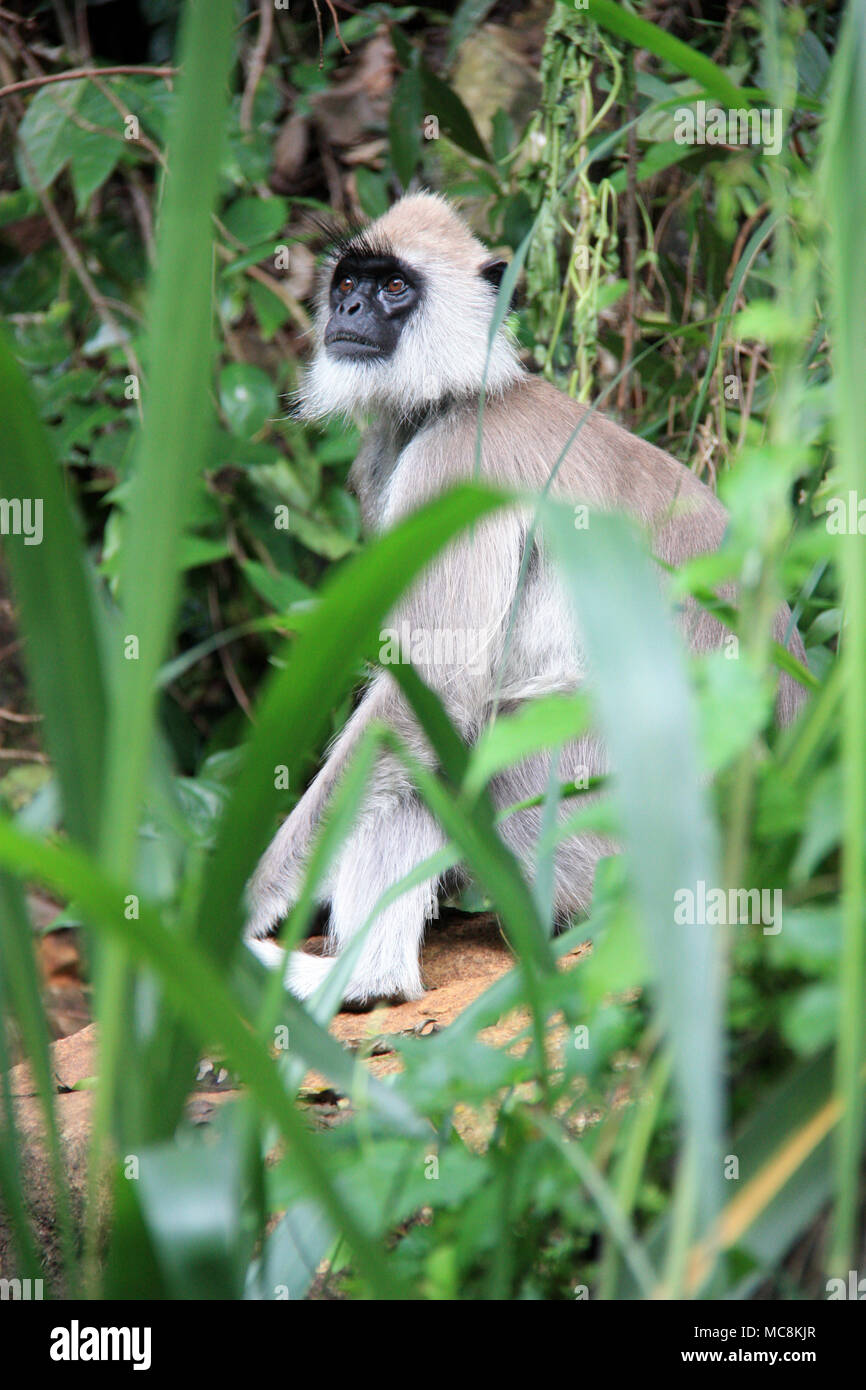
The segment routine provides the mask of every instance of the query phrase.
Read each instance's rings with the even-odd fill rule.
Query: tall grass
[[[863,839],[866,822],[866,555],[860,528],[843,538],[841,563],[845,581],[847,621],[843,650],[844,683],[842,750],[845,784],[843,863],[843,945],[840,963],[840,1009],[836,1071],[836,1093],[840,1111],[836,1166],[836,1205],[830,1268],[839,1277],[856,1265],[856,1224],[863,1132],[864,1002],[866,998],[866,858]],[[832,264],[834,355],[837,394],[836,431],[843,483],[857,498],[866,495],[866,403],[862,387],[866,370],[866,324],[859,306],[866,302],[866,271],[862,257],[863,196],[866,184],[866,5],[851,5],[837,61],[827,129],[824,196],[829,226]]]
[[[140,853],[144,809],[167,799],[181,823],[156,701],[176,619],[183,540],[210,446],[212,341],[212,230],[232,40],[232,3],[187,6],[181,49],[182,77],[150,296],[141,429],[115,603],[95,578],[32,397],[6,341],[0,341],[1,484],[7,495],[44,499],[44,544],[7,543],[27,648],[28,667],[62,801],[65,837],[46,840],[0,818],[0,996],[16,1020],[40,1090],[69,1293],[269,1298],[277,1285],[303,1295],[323,1254],[349,1264],[361,1290],[379,1298],[462,1296],[467,1269],[485,1296],[509,1294],[522,1277],[517,1227],[542,1231],[548,1179],[563,1193],[558,1218],[579,1254],[589,1218],[605,1236],[599,1283],[605,1296],[747,1295],[831,1200],[836,1214],[829,1268],[845,1272],[855,1260],[857,1182],[862,1156],[866,631],[866,569],[860,535],[843,543],[847,618],[839,675],[830,675],[797,727],[768,754],[769,694],[756,695],[764,719],[732,739],[743,819],[720,826],[703,773],[715,764],[702,739],[696,687],[642,541],[621,518],[598,517],[576,534],[571,514],[548,498],[530,499],[577,608],[594,671],[591,715],[605,736],[615,772],[609,806],[574,804],[587,827],[615,825],[626,871],[603,865],[590,920],[549,945],[542,903],[499,838],[486,788],[497,767],[563,742],[586,726],[586,700],[564,698],[501,720],[474,750],[465,749],[437,698],[408,670],[397,676],[439,759],[438,771],[423,769],[387,730],[374,730],[345,785],[284,936],[296,940],[308,925],[314,889],[360,801],[376,749],[388,743],[452,838],[445,858],[464,860],[496,906],[516,951],[517,965],[439,1036],[402,1046],[404,1072],[386,1084],[369,1078],[326,1032],[334,995],[307,1012],[239,950],[242,888],[280,806],[272,769],[287,765],[293,786],[363,660],[374,658],[381,621],[420,571],[459,532],[510,500],[476,482],[431,503],[342,567],[265,689],[212,849],[188,837],[182,882],[172,902],[160,901]],[[771,776],[803,796],[818,755],[826,755],[840,682],[844,690],[845,918],[837,1044],[760,1093],[731,1132],[725,1013],[729,945],[710,930],[674,924],[676,889],[719,880],[723,840],[746,872],[757,752],[771,759]],[[22,885],[35,879],[77,906],[91,942],[100,1040],[84,1238],[73,1224],[56,1119],[46,1030]],[[866,201],[866,4],[855,4],[835,65],[823,195],[832,232],[837,433],[847,486],[864,495],[864,276],[857,231]],[[584,1066],[594,1085],[630,1024],[621,1000],[643,989],[650,1000],[631,1104],[577,1139],[575,1085]],[[685,72],[708,94],[739,105],[740,94],[723,72],[646,22],[598,0],[596,20]],[[217,1046],[245,1084],[245,1099],[226,1108],[207,1143],[183,1127],[196,1053]],[[4,1085],[0,1183],[22,1275],[38,1276],[40,1260],[27,1217],[27,1184],[11,1096]],[[305,1068],[316,1070],[353,1099],[354,1119],[337,1135],[312,1134],[294,1099]],[[756,637],[783,570],[784,530],[765,538],[743,646],[755,638],[756,691],[774,656]],[[497,1131],[483,1153],[466,1149],[452,1125],[457,1103],[496,1106]],[[528,1008],[527,1051],[490,1052],[477,1034],[516,1005]],[[591,1020],[590,1052],[551,1060],[550,1027],[562,1019],[569,1028]],[[439,1226],[393,1244],[387,1236],[422,1206],[433,1205]],[[575,971],[558,971],[556,960],[587,936],[594,954]],[[640,1193],[665,1173],[659,1218],[649,1222]],[[292,1055],[280,1065],[269,1054],[276,1026],[288,1025]],[[423,1163],[433,1149],[442,1159],[441,1187],[422,1182]],[[740,1166],[733,1197],[725,1196],[725,1161],[733,1152]],[[673,1161],[659,1165],[653,1138],[673,1135]],[[734,532],[746,522],[751,500],[733,496]],[[779,496],[797,471],[778,451]],[[265,1164],[276,1135],[284,1142],[278,1164]],[[139,1182],[123,1176],[127,1156],[137,1157]],[[800,249],[779,244],[796,271]],[[835,560],[834,541],[821,537],[820,552]],[[825,1155],[838,1128],[832,1174]],[[113,1198],[103,1226],[103,1189]]]

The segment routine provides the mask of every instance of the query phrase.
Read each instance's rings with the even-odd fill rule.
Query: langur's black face
[[[330,316],[325,329],[324,340],[327,355],[333,359],[366,360],[386,360],[394,353],[402,330],[409,316],[416,311],[423,297],[423,281],[418,272],[393,256],[360,254],[350,252],[342,256],[334,271],[329,294]]]

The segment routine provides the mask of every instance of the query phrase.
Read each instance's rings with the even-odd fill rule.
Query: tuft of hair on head
[[[350,221],[335,214],[316,211],[308,211],[303,214],[303,223],[309,230],[309,245],[319,259],[319,269],[317,277],[317,299],[327,295],[333,270],[343,257],[350,254],[365,256],[387,253],[381,242],[376,243],[370,238],[371,224],[354,220]]]
[[[491,255],[453,206],[439,194],[424,192],[405,195],[384,215],[365,228],[348,231],[329,250],[318,290],[314,357],[298,391],[299,411],[307,419],[336,414],[351,418],[383,414],[399,422],[418,416],[446,401],[477,400],[483,390],[488,396],[502,393],[523,374],[512,337],[503,322],[490,342],[490,331],[505,262]],[[423,284],[423,302],[404,324],[396,350],[388,359],[357,361],[329,359],[322,340],[329,313],[329,283],[340,258],[349,253],[358,256],[394,256],[416,271]]]

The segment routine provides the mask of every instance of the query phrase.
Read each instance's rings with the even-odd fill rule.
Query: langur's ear
[[[481,265],[480,272],[481,276],[498,291],[508,264],[506,261],[498,258],[492,258]]]
[[[491,258],[480,266],[480,275],[498,292],[509,263],[499,258]],[[520,301],[520,295],[517,287],[514,288],[508,307],[508,312],[514,311]]]

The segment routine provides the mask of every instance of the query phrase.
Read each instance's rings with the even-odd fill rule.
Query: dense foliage
[[[825,5],[675,6],[460,4],[446,11],[374,4],[339,19],[327,4],[297,15],[215,0],[186,14],[174,0],[140,0],[125,29],[112,28],[113,5],[49,6],[30,19],[0,17],[0,313],[1,496],[45,499],[42,545],[2,538],[25,649],[0,660],[0,704],[44,714],[44,726],[0,717],[7,762],[0,763],[0,992],[42,1086],[63,1240],[57,1287],[136,1296],[303,1297],[325,1257],[330,1281],[349,1293],[459,1299],[719,1295],[823,1296],[826,1277],[858,1266],[863,1064],[866,625],[863,271],[857,241],[866,193],[866,5],[851,3],[846,25]],[[305,1012],[237,948],[244,878],[347,710],[387,609],[447,539],[504,499],[467,487],[375,544],[361,546],[356,503],[344,486],[358,434],[343,422],[315,429],[290,415],[325,215],[374,216],[415,179],[459,197],[482,236],[513,254],[500,309],[523,271],[512,322],[529,364],[685,460],[722,494],[732,522],[721,553],[691,563],[674,584],[713,606],[716,586],[733,580],[741,597],[725,650],[681,664],[644,555],[626,528],[594,521],[575,547],[572,518],[541,498],[537,513],[569,586],[595,603],[596,707],[565,697],[501,720],[475,751],[458,747],[442,709],[406,675],[405,689],[441,758],[437,776],[411,769],[517,949],[517,966],[436,1036],[397,1039],[402,1073],[372,1081],[327,1033],[335,992]],[[591,916],[547,946],[545,889],[531,894],[496,838],[484,788],[497,767],[578,734],[591,716],[609,731],[619,773],[610,801],[574,804],[576,823],[616,832],[626,851],[601,866]],[[66,1194],[25,883],[49,888],[89,945],[101,1044],[83,1244]],[[676,921],[672,891],[700,882],[781,896],[752,924]],[[777,113],[778,145],[681,140],[682,113],[700,104]],[[216,1048],[248,1088],[202,1136],[182,1114],[197,1054]],[[10,1096],[4,1092],[0,1179],[20,1269],[38,1270]],[[293,1097],[309,1068],[353,1101],[345,1122],[314,1134]],[[347,783],[309,877],[320,878],[360,797],[375,739]],[[812,692],[805,714],[786,732],[773,725],[773,684],[781,662]],[[787,596],[807,646],[808,672],[769,642],[767,618]],[[478,1033],[520,1007],[520,1046],[490,1046]],[[107,1231],[100,1232],[97,1190],[106,1173],[116,1196]],[[311,922],[311,891],[288,921],[286,939],[299,940]],[[196,1231],[172,1218],[204,1190]],[[586,939],[593,950],[570,971],[553,963]],[[78,67],[107,74],[44,81]]]

